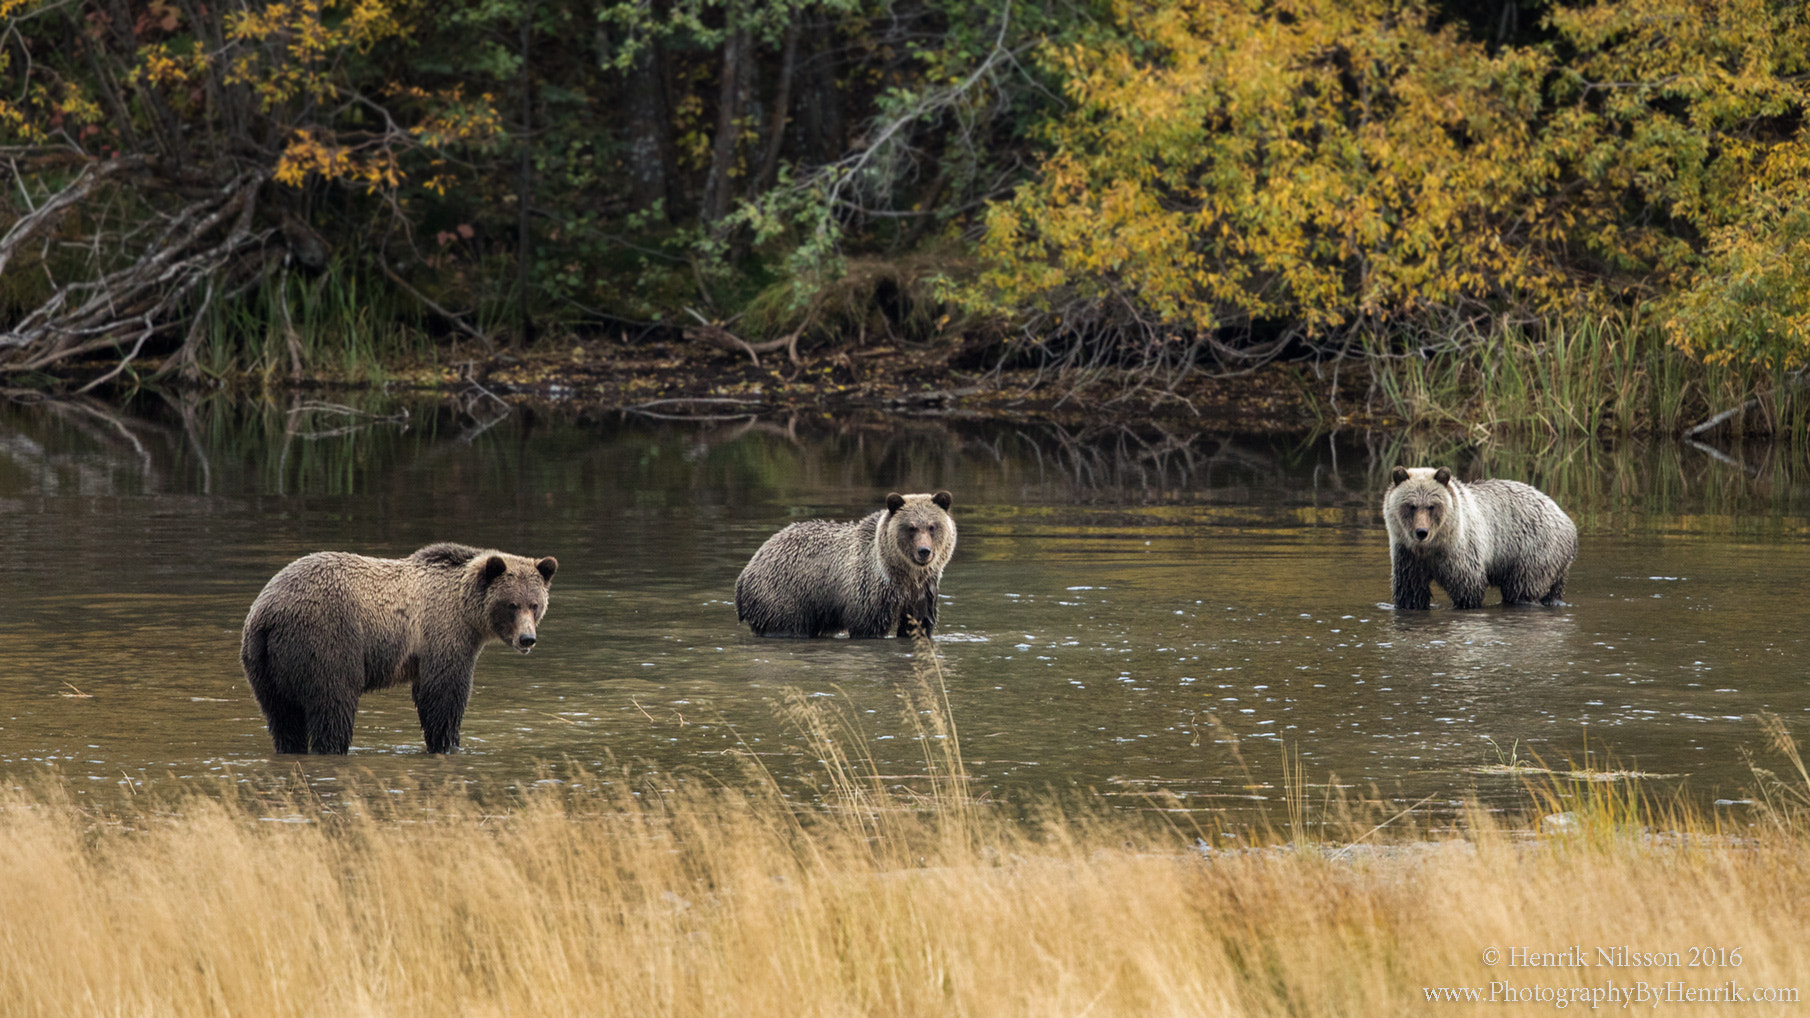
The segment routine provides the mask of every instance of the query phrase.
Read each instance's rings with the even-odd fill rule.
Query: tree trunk
[[[833,162],[845,155],[846,139],[843,112],[836,85],[837,57],[837,43],[833,26],[826,20],[818,20],[809,28],[814,42],[805,75],[807,92],[801,105],[805,118],[804,131],[811,153],[812,162],[820,166]]]
[[[740,153],[741,120],[747,104],[752,76],[752,39],[746,29],[738,29],[731,34],[724,47],[723,71],[720,86],[716,134],[713,142],[712,161],[706,183],[702,218],[704,223],[714,225],[727,215],[733,198],[733,181]]]
[[[645,43],[624,81],[628,138],[627,166],[633,203],[640,209],[652,208],[659,201],[666,200],[665,214],[669,222],[679,212],[673,205],[671,191],[674,151],[664,78],[665,53],[657,44]]]
[[[789,119],[792,86],[795,73],[797,45],[800,32],[797,22],[793,22],[787,29],[784,40],[781,64],[766,145],[753,193],[762,194],[771,187],[774,181]]]
[[[518,186],[518,275],[519,323],[517,345],[525,347],[533,342],[534,326],[530,303],[531,265],[533,250],[531,229],[533,93],[530,57],[533,5],[529,4],[522,14],[520,26],[521,80],[522,95],[519,181]]]

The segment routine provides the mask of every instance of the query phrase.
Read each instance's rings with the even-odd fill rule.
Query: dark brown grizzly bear
[[[558,562],[550,556],[538,560],[450,543],[426,546],[405,559],[383,559],[338,552],[316,552],[290,563],[270,580],[252,605],[243,630],[241,658],[244,671],[265,716],[277,753],[347,754],[359,697],[363,692],[409,683],[429,752],[456,752],[477,658],[484,644],[495,639],[526,653],[534,646]]]
[[[766,540],[738,577],[736,588],[737,615],[759,636],[818,637],[847,631],[851,637],[870,638],[933,632],[937,617],[937,596],[941,575],[957,544],[956,524],[947,512],[953,501],[949,491],[932,494],[888,494],[885,509],[854,522],[810,521],[792,524]]]
[[[1526,484],[1509,480],[1459,481],[1446,469],[1394,467],[1383,510],[1391,545],[1393,602],[1398,609],[1427,609],[1430,605],[1430,582],[1442,585],[1456,608],[1479,608],[1489,586],[1499,586],[1505,603],[1559,604],[1578,545],[1576,526],[1549,496]]]

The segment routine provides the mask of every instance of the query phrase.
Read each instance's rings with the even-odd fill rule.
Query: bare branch
[[[143,169],[148,162],[145,156],[132,156],[111,160],[89,162],[71,183],[56,195],[19,219],[0,239],[0,273],[4,273],[14,251],[28,240],[54,225],[66,211],[82,203],[103,182],[119,174]]]
[[[150,337],[177,325],[190,310],[191,296],[198,288],[260,271],[260,262],[244,256],[263,247],[272,232],[252,229],[259,187],[269,178],[269,170],[253,169],[188,201],[174,212],[157,215],[161,227],[126,265],[87,281],[64,284],[0,336],[0,372],[34,371],[130,343],[118,366],[86,388],[117,376],[144,348]],[[42,204],[0,242],[0,259],[7,257],[26,239],[50,229],[56,217],[106,193],[100,184],[127,171],[147,167],[142,158],[90,163],[64,190]],[[96,232],[89,237],[97,264],[127,247],[131,233],[109,237]],[[134,186],[151,187],[168,178],[134,181]]]

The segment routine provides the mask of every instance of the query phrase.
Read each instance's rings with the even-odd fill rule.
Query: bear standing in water
[[[408,683],[430,753],[455,752],[477,658],[484,644],[495,639],[526,653],[534,646],[558,560],[551,557],[533,559],[442,542],[422,548],[406,559],[381,559],[340,552],[319,552],[296,560],[274,575],[253,603],[244,626],[241,657],[244,671],[266,719],[277,753],[348,753],[358,698],[363,692]]]
[[[956,525],[947,512],[953,502],[949,491],[926,494],[888,494],[885,509],[853,522],[810,521],[792,524],[765,541],[737,579],[736,612],[757,636],[818,637],[845,631],[853,638],[908,636],[917,629],[930,636],[936,624],[938,585],[956,544]]]
[[[1447,469],[1395,467],[1383,506],[1393,562],[1393,601],[1397,609],[1427,609],[1430,603],[1430,581],[1442,585],[1456,608],[1480,608],[1488,586],[1500,587],[1505,603],[1558,604],[1578,545],[1576,526],[1551,498],[1529,485],[1510,480],[1487,480],[1469,484],[1457,481]]]

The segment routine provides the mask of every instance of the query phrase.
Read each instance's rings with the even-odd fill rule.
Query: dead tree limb
[[[31,239],[53,227],[67,211],[81,204],[105,181],[118,175],[142,170],[149,161],[143,155],[88,163],[70,184],[14,223],[0,239],[0,274],[4,272],[15,251]]]
[[[258,192],[270,175],[266,168],[243,171],[171,210],[153,212],[154,234],[147,242],[133,231],[93,235],[91,259],[96,273],[87,280],[63,284],[0,336],[0,374],[37,371],[103,351],[121,351],[120,365],[102,379],[113,378],[143,351],[151,337],[178,326],[194,312],[194,296],[202,287],[225,284],[242,288],[268,270],[263,259],[250,257],[269,243],[273,230],[253,228]],[[95,198],[103,181],[148,166],[143,160],[114,160],[89,164],[67,187],[45,202],[0,241],[0,265],[28,239],[50,229],[58,216]],[[164,178],[130,180],[131,185],[155,190]]]

